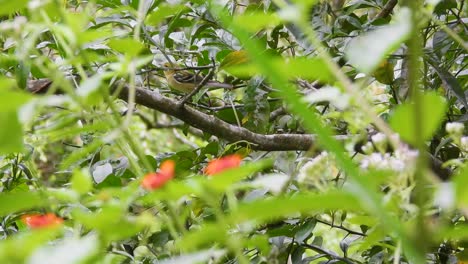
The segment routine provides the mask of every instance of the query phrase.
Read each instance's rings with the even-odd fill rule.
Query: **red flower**
[[[160,171],[158,172],[154,172],[146,174],[143,179],[141,183],[141,185],[144,189],[148,190],[152,190],[157,189],[163,186],[166,182],[170,180],[174,177],[175,167],[175,162],[171,160],[165,160],[160,166]]]
[[[229,155],[221,158],[215,159],[210,161],[205,169],[205,173],[210,176],[213,175],[217,174],[227,169],[234,168],[239,166],[242,160],[241,156],[237,154],[232,154],[234,155]]]
[[[34,229],[48,227],[58,225],[62,223],[63,219],[59,217],[52,213],[48,213],[46,214],[35,214],[25,215],[21,218],[24,223],[29,227]]]

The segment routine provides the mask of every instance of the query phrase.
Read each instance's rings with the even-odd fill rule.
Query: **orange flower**
[[[48,227],[58,225],[62,223],[63,219],[59,217],[52,213],[48,213],[46,214],[35,214],[25,215],[21,217],[22,221],[29,227],[34,229]]]
[[[175,162],[171,160],[165,160],[160,166],[160,171],[158,172],[154,172],[146,174],[143,179],[141,183],[141,185],[144,189],[148,190],[152,190],[157,189],[163,186],[163,185],[174,177],[175,169]]]
[[[239,166],[242,160],[241,156],[237,154],[232,154],[234,155],[229,155],[221,158],[215,159],[210,161],[205,169],[206,174],[211,176],[219,173],[227,169],[234,168]]]

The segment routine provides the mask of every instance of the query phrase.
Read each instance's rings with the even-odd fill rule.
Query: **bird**
[[[185,93],[189,93],[194,90],[197,85],[203,81],[204,76],[197,74],[184,70],[175,68],[168,61],[164,65],[165,69],[164,74],[170,87],[174,89]],[[228,83],[224,83],[210,80],[203,86],[210,88],[219,88],[232,89],[233,85]]]

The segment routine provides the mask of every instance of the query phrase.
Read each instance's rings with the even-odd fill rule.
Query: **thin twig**
[[[216,68],[216,65],[206,65],[202,66],[192,66],[176,67],[154,67],[154,70],[173,70],[177,71],[190,70],[198,70],[211,69]]]
[[[310,249],[316,252],[321,254],[325,254],[329,259],[339,260],[349,264],[353,264],[354,262],[346,258],[342,257],[335,253],[335,252],[324,249],[316,245],[304,243],[300,243],[299,245],[306,248]]]
[[[349,233],[350,234],[362,236],[364,237],[367,236],[367,235],[361,232],[352,230],[348,228],[341,225],[338,226],[333,223],[330,223],[326,221],[322,220],[316,218],[315,220],[320,223],[330,226],[332,228],[337,228],[345,231]]]
[[[159,47],[159,44],[154,41],[154,40],[149,34],[146,28],[146,24],[145,26],[143,22],[141,26],[141,27],[145,36],[147,39],[149,41],[160,51],[168,62],[172,62],[171,61],[169,57],[165,52],[164,50]]]
[[[378,19],[383,18],[384,18],[390,15],[391,11],[392,12],[398,1],[399,0],[391,0],[387,2],[387,3],[378,15],[374,18],[372,22]]]
[[[188,103],[189,104],[206,110],[213,111],[219,111],[227,109],[236,108],[243,108],[247,105],[243,104],[229,104],[221,106],[215,107],[211,107],[204,105]],[[281,100],[278,98],[271,98],[266,100],[269,102],[275,102]]]

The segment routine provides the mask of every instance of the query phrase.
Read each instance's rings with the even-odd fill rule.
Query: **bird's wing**
[[[200,75],[196,75],[186,71],[176,71],[174,75],[174,79],[177,81],[181,83],[191,83],[196,84],[200,83],[203,79],[204,78]]]

